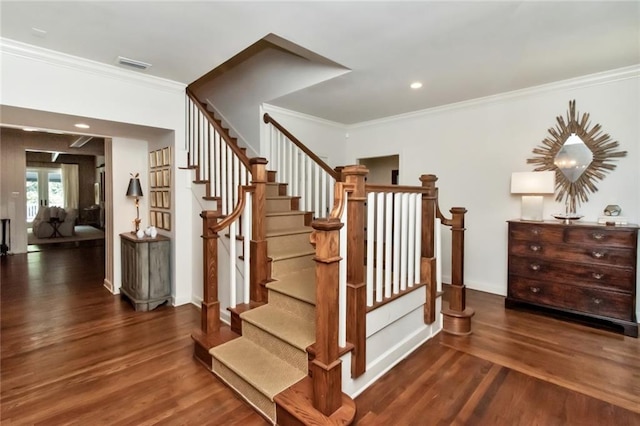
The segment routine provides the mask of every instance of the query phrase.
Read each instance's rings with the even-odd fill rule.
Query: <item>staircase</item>
[[[212,371],[225,382],[233,388],[274,424],[277,418],[274,396],[304,378],[308,373],[307,347],[315,341],[315,264],[313,260],[314,250],[309,241],[312,229],[304,223],[310,218],[307,213],[291,209],[297,205],[295,198],[282,195],[286,185],[269,181],[266,196],[266,226],[269,256],[272,268],[271,281],[265,285],[268,303],[240,314],[243,336],[209,350],[212,357]],[[271,180],[275,174],[269,173]]]

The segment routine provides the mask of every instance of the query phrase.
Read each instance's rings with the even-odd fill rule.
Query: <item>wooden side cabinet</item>
[[[508,293],[504,305],[509,308],[524,305],[541,307],[560,314],[568,314],[590,323],[616,326],[629,336],[638,337],[638,324],[636,320],[636,284],[638,227],[634,225],[622,226],[607,226],[594,223],[577,222],[569,224],[558,222],[536,222],[509,220],[508,263]]]
[[[162,304],[171,300],[170,267],[170,238],[159,235],[155,238],[146,237],[140,240],[133,234],[123,232],[120,236],[121,242],[122,280],[121,295],[130,301],[136,311],[148,311],[154,309]]]

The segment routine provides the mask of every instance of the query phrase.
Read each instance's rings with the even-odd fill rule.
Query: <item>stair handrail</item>
[[[264,113],[263,118],[264,123],[273,125],[276,128],[282,133],[309,157],[330,175],[336,181],[340,180],[340,176],[338,172],[337,172],[328,165],[314,153],[277,121],[267,113]]]
[[[250,169],[250,160],[246,154],[236,144],[232,142],[224,129],[216,120],[211,112],[206,109],[191,90],[187,87],[186,92],[187,95],[202,114],[207,117],[209,122],[218,132],[233,152],[248,169]]]
[[[264,113],[263,120],[268,129],[264,134],[272,171],[277,171],[277,180],[281,183],[286,183],[286,195],[298,198],[300,210],[312,212],[313,217],[326,217],[333,203],[334,193],[334,183],[340,179],[340,173],[329,166],[290,132],[268,114]]]

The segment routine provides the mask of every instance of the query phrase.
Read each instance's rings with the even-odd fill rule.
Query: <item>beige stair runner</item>
[[[240,315],[242,322],[242,336],[210,350],[213,360],[212,370],[216,374],[272,422],[276,423],[276,410],[273,397],[308,375],[307,347],[315,341],[315,275],[314,250],[309,241],[311,228],[305,225],[305,213],[291,210],[292,198],[280,195],[280,184],[270,182],[267,186],[267,208],[266,227],[268,246],[268,254],[272,259],[272,282],[267,284],[268,294],[268,304],[245,312]]]

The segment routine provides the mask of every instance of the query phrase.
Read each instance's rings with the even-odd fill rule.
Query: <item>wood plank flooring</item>
[[[268,423],[192,358],[191,331],[199,325],[199,311],[191,305],[176,307],[163,306],[151,312],[135,312],[130,305],[110,293],[102,286],[104,257],[102,246],[53,250],[0,258],[0,422],[4,425],[263,425]],[[440,335],[425,344],[356,399],[358,408],[356,422],[364,425],[640,425],[640,340],[526,312],[504,310],[502,297],[469,291],[467,304],[476,310],[472,337],[462,338]]]

